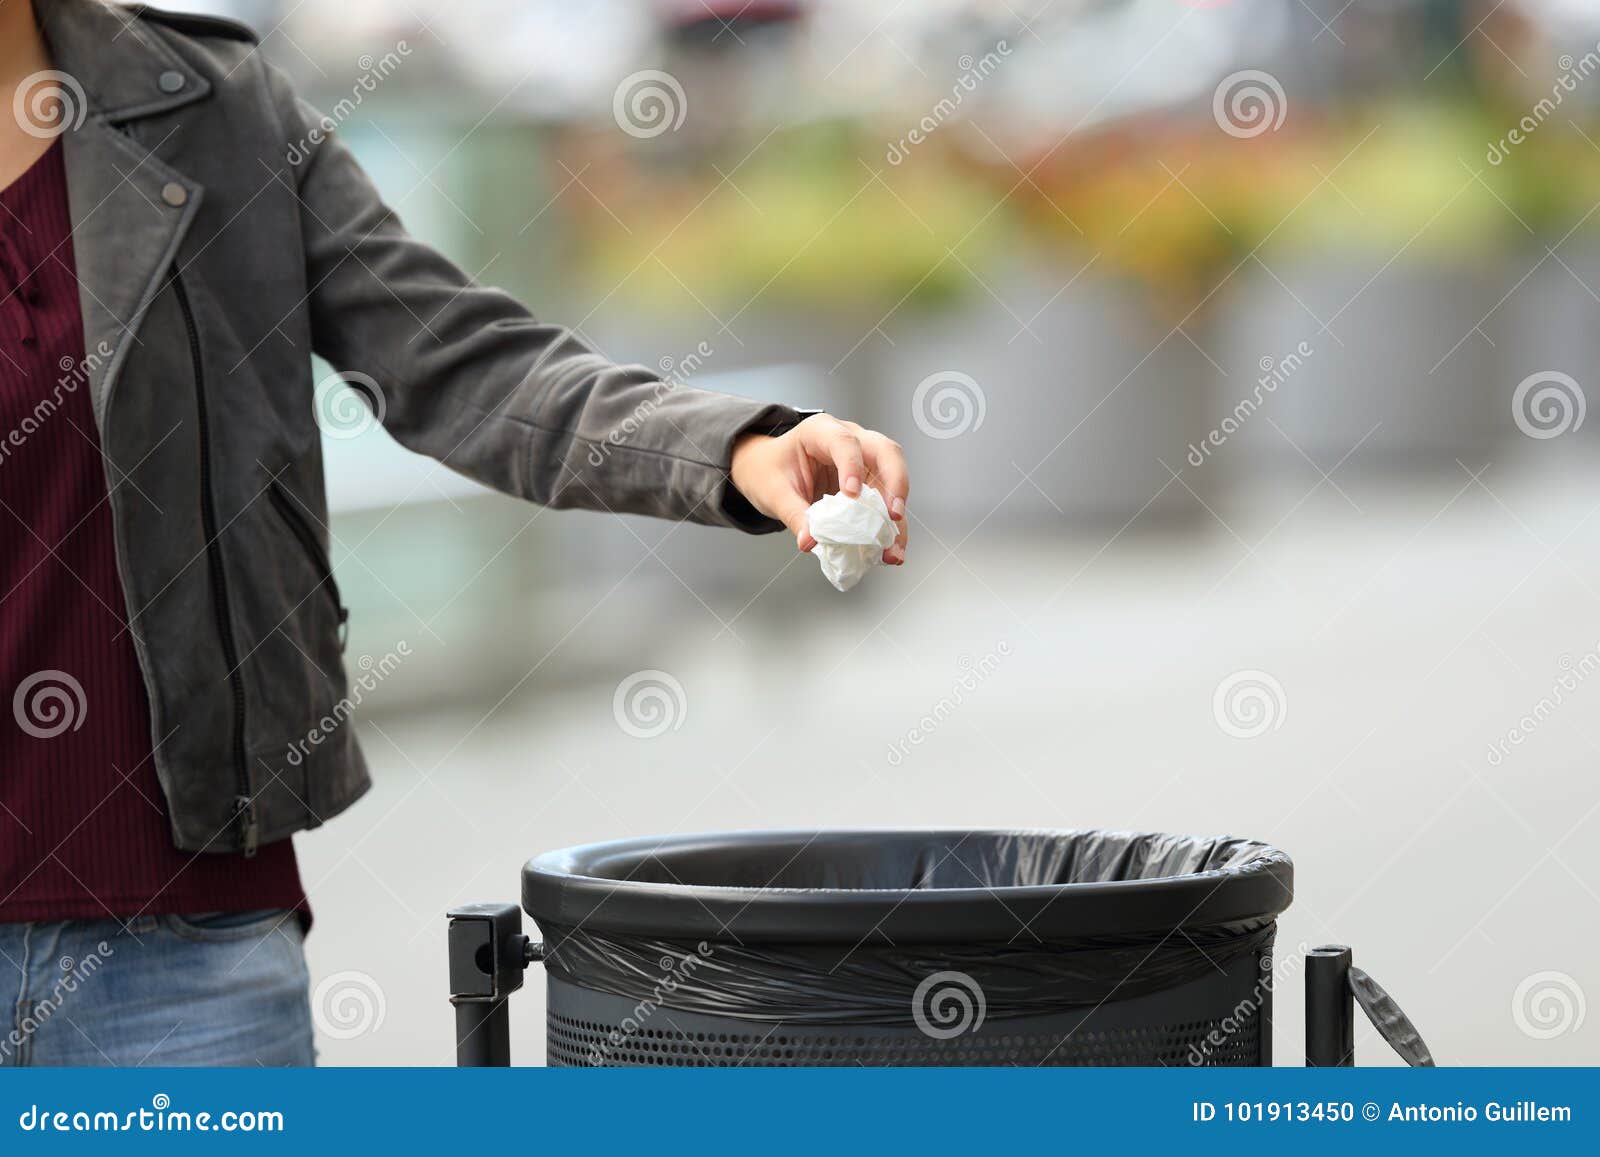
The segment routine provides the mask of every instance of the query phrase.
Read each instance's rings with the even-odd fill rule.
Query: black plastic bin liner
[[[857,831],[740,833],[634,840],[569,849],[535,858],[523,870],[523,905],[546,936],[546,966],[553,978],[596,991],[681,1010],[749,1021],[820,1025],[907,1025],[915,1020],[913,995],[926,976],[944,970],[959,970],[981,985],[990,1019],[1042,1015],[1175,988],[1269,950],[1277,916],[1292,899],[1292,863],[1277,848],[1244,839],[1101,831]]]

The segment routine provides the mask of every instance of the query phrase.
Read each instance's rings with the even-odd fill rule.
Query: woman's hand
[[[826,494],[838,492],[858,498],[865,483],[880,491],[898,530],[896,542],[883,553],[884,563],[899,566],[905,561],[907,530],[905,506],[909,491],[909,477],[902,448],[886,436],[824,414],[809,417],[781,436],[747,435],[734,444],[730,473],[734,486],[761,513],[783,522],[795,537],[799,550],[809,552],[816,544],[809,531],[807,515],[809,505]]]

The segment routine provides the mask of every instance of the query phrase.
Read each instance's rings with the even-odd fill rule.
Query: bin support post
[[[504,1000],[489,1002],[462,1000],[455,1002],[457,1067],[508,1067],[510,1063],[510,1038],[508,1008]]]
[[[522,986],[524,972],[530,962],[542,957],[542,948],[522,933],[521,911],[515,904],[471,904],[450,911],[448,932],[450,999],[455,1009],[457,1067],[504,1067],[510,1065],[510,1033],[507,997]]]
[[[1311,1067],[1350,1067],[1354,1065],[1354,1018],[1353,995],[1349,981],[1353,953],[1348,946],[1330,945],[1309,949],[1306,958],[1305,989],[1305,1032],[1306,1066]]]

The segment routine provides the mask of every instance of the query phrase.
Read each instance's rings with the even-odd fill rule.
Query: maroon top
[[[164,797],[153,766],[151,718],[118,575],[108,492],[88,383],[81,369],[84,341],[60,141],[0,195],[0,923],[303,907],[304,895],[290,841],[262,847],[256,856],[182,853],[173,846]]]

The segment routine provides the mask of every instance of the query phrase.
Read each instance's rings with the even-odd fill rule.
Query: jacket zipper
[[[211,482],[210,437],[201,345],[192,307],[178,270],[174,266],[169,275],[184,322],[191,356],[199,432],[199,478],[202,520],[216,621],[225,660],[228,666],[233,706],[233,747],[237,793],[234,800],[234,823],[246,857],[255,856],[259,835],[256,807],[252,794],[245,740],[245,693],[231,621],[230,607]]]
[[[335,582],[331,562],[319,539],[295,500],[277,480],[273,479],[269,484],[268,492],[270,500],[291,531],[299,541],[320,577],[319,586],[325,591],[335,607],[340,635],[340,645],[343,650],[349,611],[343,604]]]

